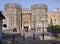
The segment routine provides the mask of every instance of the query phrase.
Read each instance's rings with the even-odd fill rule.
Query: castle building
[[[25,31],[31,31],[32,29],[35,29],[35,31],[39,31],[42,32],[43,31],[42,27],[43,28],[43,23],[44,23],[44,32],[46,32],[47,31],[47,26],[48,26],[48,8],[47,5],[44,4],[35,4],[31,6],[30,8],[22,8],[22,6],[18,4],[15,3],[7,3],[7,4],[5,4],[5,8],[4,8],[4,15],[7,18],[4,20],[4,24],[7,24],[7,28],[6,29],[13,29],[16,28],[18,32],[19,31],[19,32],[25,30]],[[5,29],[4,27],[3,29]],[[42,23],[42,22],[44,22]],[[44,20],[43,19],[44,19]]]
[[[5,28],[3,27],[3,30],[6,30],[6,29],[17,29],[18,32],[20,32],[20,31],[31,31],[32,29],[35,29],[35,31],[40,31],[41,33],[43,30],[42,28],[44,27],[44,32],[46,32],[47,31],[47,27],[52,24],[54,25],[60,25],[60,8],[57,8],[57,10],[55,12],[50,12],[48,11],[48,8],[46,4],[35,4],[30,7],[30,8],[24,8],[20,5],[15,3],[7,3],[7,4],[6,3],[4,8],[4,15],[6,19],[4,19],[3,24],[7,24],[7,28]],[[44,26],[43,26],[44,23]],[[43,20],[43,19],[45,19]],[[44,22],[43,22],[44,21]]]
[[[56,25],[60,25],[60,8],[57,8],[55,12],[48,12],[48,25],[52,25],[50,24]]]

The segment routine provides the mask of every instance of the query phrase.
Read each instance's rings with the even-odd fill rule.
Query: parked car
[[[60,33],[56,35],[58,36],[56,37],[60,38]]]

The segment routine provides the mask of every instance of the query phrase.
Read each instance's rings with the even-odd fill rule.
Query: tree
[[[53,25],[53,29],[56,33],[60,33],[60,25],[55,25],[54,27]]]

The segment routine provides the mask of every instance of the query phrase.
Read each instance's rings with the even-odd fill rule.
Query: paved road
[[[12,42],[13,41],[9,42],[4,42],[1,44],[60,44],[60,42],[51,40],[24,40],[20,41],[16,41]]]
[[[40,40],[37,36],[38,39],[33,40],[33,38],[32,37],[28,37],[24,40],[23,40],[21,35],[19,34],[15,34],[15,41],[13,42],[12,40],[13,34],[3,34],[3,40],[2,44],[60,44],[60,42],[53,40]],[[28,36],[29,36],[29,35],[28,34]]]
[[[2,44],[9,44],[7,43],[14,44],[60,44],[60,43],[54,40],[40,40],[40,38],[38,37],[35,38],[37,39],[33,40],[32,36],[33,38],[33,33],[29,32],[25,32],[27,33],[24,33],[25,34],[25,38],[27,39],[23,40],[23,37],[22,38],[21,34],[23,35],[23,33],[19,33],[14,34],[15,42],[12,42],[13,38],[13,34],[11,34],[7,33],[3,34],[3,40]],[[39,35],[40,32],[35,33],[38,34],[38,35],[35,35],[38,36]]]
[[[25,33],[22,32],[20,33],[14,33],[16,34],[10,33],[12,34],[7,33],[3,34],[3,39],[12,40],[13,38],[13,34],[16,40],[20,40],[24,38],[22,37],[24,33],[26,39],[33,39],[33,32],[23,32]],[[37,39],[41,39],[38,37],[42,34],[39,32],[35,32],[35,38]],[[42,37],[42,36],[41,35],[41,37]],[[46,37],[47,37],[47,36],[46,35]],[[51,35],[51,37],[52,37],[52,36]]]

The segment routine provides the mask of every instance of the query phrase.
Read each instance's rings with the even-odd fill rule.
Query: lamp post
[[[44,19],[42,19],[42,25],[43,31],[42,29],[43,32],[42,37],[44,40]]]
[[[33,35],[33,40],[35,40],[35,24],[34,24]]]
[[[20,30],[20,25],[19,26],[19,32]],[[20,20],[19,19],[19,24],[20,24]]]
[[[34,16],[33,26],[34,24],[33,31],[33,40],[35,40],[35,29],[36,31],[35,26],[35,18]]]
[[[51,17],[51,27],[52,39],[54,34],[53,27],[53,21]]]

